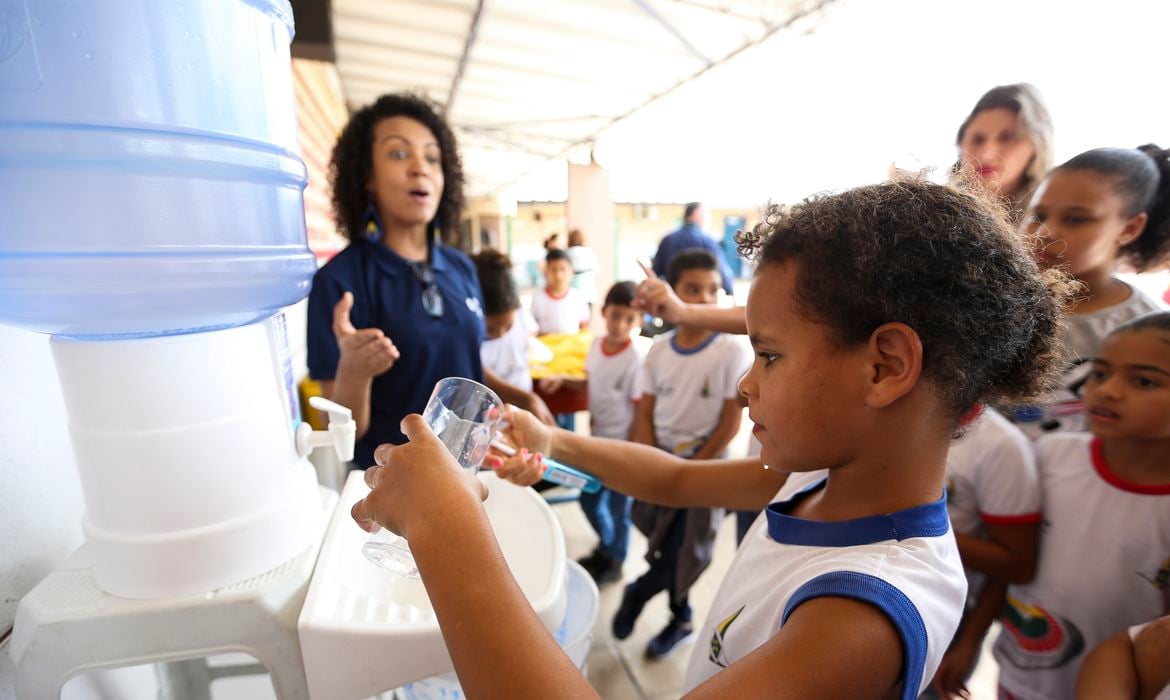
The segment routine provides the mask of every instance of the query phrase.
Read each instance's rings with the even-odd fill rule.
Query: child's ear
[[[904,323],[886,323],[874,330],[869,339],[867,356],[870,375],[866,395],[866,404],[876,409],[888,406],[911,391],[917,383],[922,371],[923,347],[917,332]]]
[[[1123,247],[1132,243],[1142,234],[1148,220],[1148,214],[1145,212],[1141,212],[1128,220],[1117,239],[1119,247]]]

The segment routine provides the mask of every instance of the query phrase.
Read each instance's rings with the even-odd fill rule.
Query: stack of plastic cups
[[[292,434],[299,419],[281,309],[305,297],[316,263],[307,248],[302,197],[307,175],[298,154],[289,51],[293,20],[286,0],[107,0],[24,0],[0,9],[0,323],[51,334],[87,510],[84,525],[98,583],[106,592],[127,597],[162,598],[200,593],[254,576],[302,552],[318,530],[321,516],[312,468],[294,450]]]

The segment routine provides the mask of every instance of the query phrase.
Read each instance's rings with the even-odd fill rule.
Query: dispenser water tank
[[[114,596],[167,599],[201,593],[258,575],[305,550],[320,531],[322,517],[314,471],[297,450],[298,409],[281,309],[306,297],[316,264],[307,247],[302,194],[307,174],[299,156],[289,48],[294,25],[287,0],[0,0],[0,323],[53,334],[53,351],[66,403],[86,510],[83,521],[97,584]]]
[[[0,4],[0,293],[0,323],[42,332],[87,337],[133,337],[226,328],[257,321],[306,296],[316,265],[306,243],[302,195],[307,173],[298,153],[289,50],[293,28],[291,10],[285,0],[102,0],[24,0]]]

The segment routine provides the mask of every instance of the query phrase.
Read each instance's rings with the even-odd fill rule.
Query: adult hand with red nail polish
[[[515,455],[508,457],[497,454],[490,455],[484,462],[484,466],[490,468],[500,477],[520,486],[530,486],[538,482],[542,479],[545,470],[542,453],[533,453],[523,447]]]

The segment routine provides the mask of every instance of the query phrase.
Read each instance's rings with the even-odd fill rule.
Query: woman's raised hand
[[[354,298],[352,292],[345,292],[334,308],[332,329],[338,344],[340,355],[337,372],[339,376],[344,373],[363,378],[372,378],[390,370],[401,354],[392,341],[381,329],[375,328],[356,329],[350,319],[350,312],[353,306]]]

